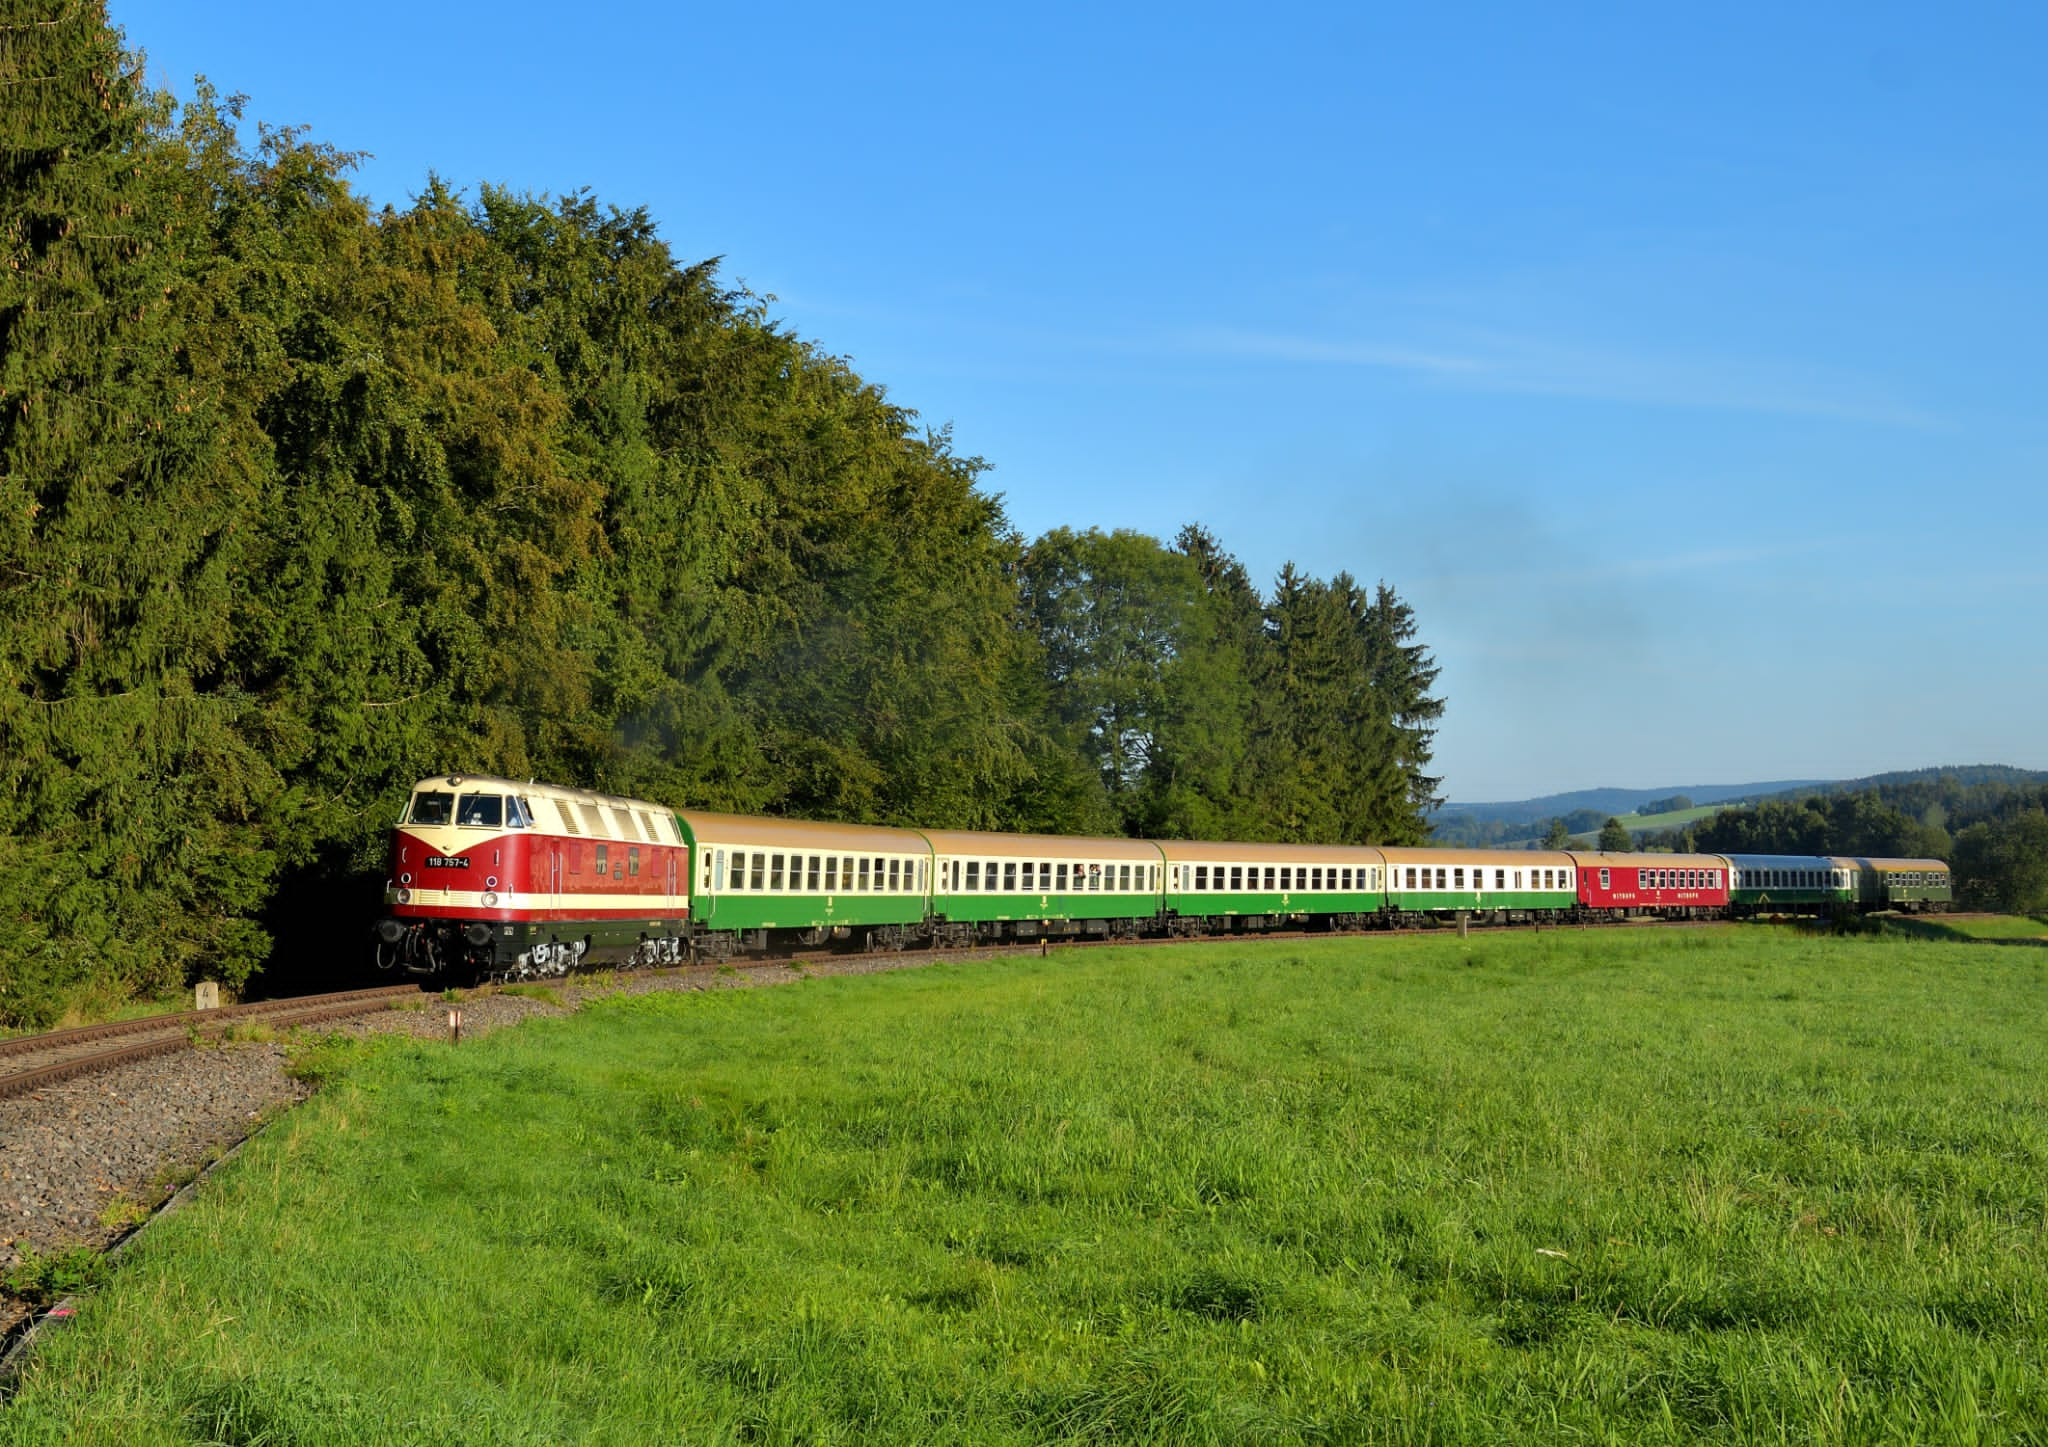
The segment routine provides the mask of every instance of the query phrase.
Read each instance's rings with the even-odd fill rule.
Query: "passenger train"
[[[416,784],[392,837],[385,915],[375,926],[378,965],[423,975],[505,979],[559,975],[582,963],[654,965],[786,947],[836,945],[876,949],[1083,937],[1212,936],[1304,928],[1343,930],[1416,926],[1466,917],[1478,922],[1574,922],[1637,916],[1708,918],[1734,915],[1947,908],[1952,900],[1949,867],[1937,860],[1476,850],[1055,837],[815,823],[669,809],[651,802],[489,776],[443,775]]]

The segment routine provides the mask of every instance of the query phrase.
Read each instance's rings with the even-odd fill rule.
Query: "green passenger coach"
[[[1331,928],[1358,928],[1379,912],[1384,896],[1384,861],[1380,850],[1368,847],[1163,841],[1159,846],[1166,868],[1165,903],[1170,931],[1181,934],[1264,929],[1298,917],[1316,916]]]
[[[1066,935],[1134,935],[1158,916],[1163,862],[1160,846],[1143,840],[1012,835],[963,831],[928,831],[924,834],[934,862],[931,905],[934,937],[943,944],[975,938],[1035,938]]]
[[[1822,912],[1854,905],[1868,878],[1862,861],[1817,856],[1733,854],[1727,856],[1735,876],[1729,898],[1737,913],[1788,914]]]
[[[880,947],[896,947],[914,936],[924,921],[931,874],[930,846],[916,830],[814,823],[685,811],[676,816],[692,858],[691,918],[699,952],[719,956],[740,948],[761,949],[785,939],[813,946],[855,938]]]
[[[1575,858],[1570,853],[1541,851],[1457,850],[1389,847],[1382,850],[1387,865],[1389,909],[1401,915],[1472,913],[1510,918],[1534,911],[1573,911],[1578,905]]]

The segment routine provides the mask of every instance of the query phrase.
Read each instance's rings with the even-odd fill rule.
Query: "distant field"
[[[1650,815],[1620,815],[1620,822],[1634,832],[1654,831],[1685,826],[1712,817],[1731,806],[1723,804],[1710,804],[1679,811],[1673,811]]]
[[[2048,1419],[2047,951],[1872,936],[1837,940],[1749,926],[1128,949],[606,1004],[453,1048],[394,1042],[345,1057],[337,1079],[150,1233],[69,1331],[51,1334],[0,1428],[0,1441],[205,1442],[2039,1442]]]
[[[1725,804],[1709,804],[1681,811],[1672,811],[1651,815],[1628,814],[1615,817],[1634,834],[1640,834],[1685,826],[1713,816],[1732,806]],[[1597,829],[1572,835],[1571,839],[1573,848],[1591,848],[1596,844],[1599,831]]]

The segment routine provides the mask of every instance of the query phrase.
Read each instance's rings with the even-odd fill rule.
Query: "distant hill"
[[[1699,806],[1753,804],[1768,799],[1785,800],[1846,792],[1893,791],[1945,779],[1958,785],[2020,787],[2048,783],[2048,773],[2003,765],[1952,765],[1891,772],[1847,780],[1783,780],[1734,785],[1698,785],[1645,789],[1597,788],[1510,802],[1448,803],[1429,818],[1439,845],[1520,847],[1543,835],[1552,819],[1562,818],[1578,843],[1587,843],[1609,816],[1621,818],[1641,834],[1690,822],[1717,811]],[[1636,816],[1643,805],[1667,806],[1682,794],[1695,808],[1639,820]]]
[[[1638,806],[1682,794],[1698,805],[1766,797],[1784,792],[1836,787],[1835,781],[1791,780],[1729,785],[1695,785],[1640,789],[1596,788],[1512,802],[1470,803],[1447,803],[1431,817],[1432,824],[1460,818],[1486,822],[1547,824],[1549,820],[1582,811],[1598,811],[1603,818],[1635,812]]]

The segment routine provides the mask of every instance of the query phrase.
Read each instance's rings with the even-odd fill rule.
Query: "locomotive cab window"
[[[503,825],[503,796],[495,794],[467,794],[462,796],[456,822],[459,826],[499,828]]]
[[[424,791],[413,796],[404,822],[420,825],[437,826],[449,824],[452,815],[455,797],[452,793],[436,791]]]
[[[530,828],[533,822],[530,806],[524,798],[516,796],[508,796],[506,803],[507,825],[513,828]]]

